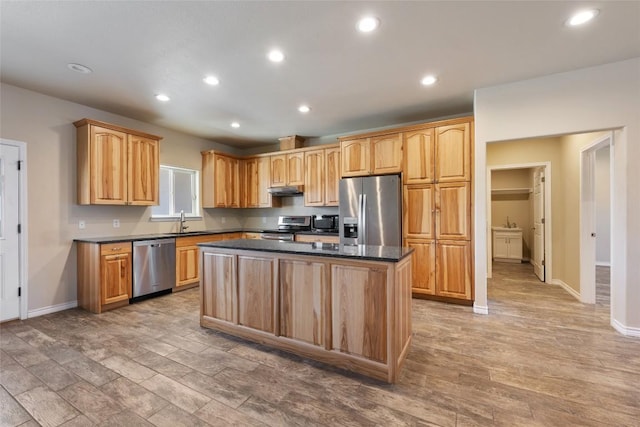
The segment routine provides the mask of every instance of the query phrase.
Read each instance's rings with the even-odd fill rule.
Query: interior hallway
[[[198,327],[198,289],[157,298],[98,315],[75,309],[0,326],[0,426],[60,425],[194,426],[217,425],[424,425],[637,426],[640,415],[640,340],[621,336],[608,325],[608,308],[581,304],[557,286],[546,285],[535,279],[528,265],[497,265],[489,285],[490,315],[476,315],[467,307],[414,299],[414,341],[399,382],[392,386]]]

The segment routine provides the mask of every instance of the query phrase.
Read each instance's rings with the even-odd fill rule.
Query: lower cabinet
[[[79,306],[91,312],[98,313],[129,304],[129,300],[132,296],[132,242],[122,242],[105,244],[78,242],[77,249],[78,259],[77,268],[78,286],[77,290]]]
[[[307,242],[328,243],[332,243],[339,244],[339,236],[335,235],[315,235],[307,234],[309,235],[295,234],[295,242]]]
[[[201,326],[217,330],[391,382],[395,382],[411,342],[411,263],[409,257],[397,262],[348,261],[343,259],[208,247],[202,247]]]
[[[499,231],[493,230],[493,260],[500,262],[513,262],[518,263],[522,261],[523,252],[522,248],[523,244],[523,235],[522,231]]]
[[[467,241],[443,241],[412,239],[405,239],[405,245],[415,250],[412,260],[412,292],[414,296],[433,296],[464,301],[472,301],[471,243]]]

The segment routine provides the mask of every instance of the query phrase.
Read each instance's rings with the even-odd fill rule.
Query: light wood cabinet
[[[472,300],[471,259],[471,243],[467,241],[437,241],[436,246],[436,295],[463,300]]]
[[[386,270],[355,266],[333,265],[331,271],[332,338],[332,349],[345,353],[384,363],[387,359],[387,322],[385,304],[387,299],[386,290]]]
[[[404,156],[403,179],[404,184],[412,184],[433,183],[435,178],[434,173],[434,159],[435,147],[434,128],[427,128],[406,132],[404,134]]]
[[[159,204],[159,142],[161,137],[144,133],[110,124],[87,119],[83,119],[74,123],[77,129],[77,170],[78,204],[131,205],[140,205],[147,206]]]
[[[258,158],[252,158],[250,159],[246,159],[244,163],[244,191],[245,207],[259,207],[259,192],[258,169]]]
[[[341,140],[341,151],[342,177],[377,175],[395,173],[400,173],[402,170],[402,133],[397,133],[378,136],[347,140]]]
[[[305,157],[305,162],[304,202],[305,206],[338,206],[339,200],[340,158],[340,151],[339,147],[307,151],[304,153]]]
[[[328,274],[326,263],[312,262],[306,262],[298,260],[280,260],[279,266],[280,278],[280,332],[281,336],[323,347],[327,345],[326,339],[329,335],[327,334],[328,308],[327,300]]]
[[[435,178],[438,183],[446,182],[465,181],[471,181],[471,123],[467,122],[445,126],[440,126],[435,129]]]
[[[294,153],[271,155],[270,158],[270,166],[271,170],[270,185],[273,187],[278,187],[290,185],[304,185],[304,152],[296,152]]]
[[[129,300],[132,296],[132,242],[122,242],[105,244],[78,242],[77,249],[78,305],[83,308],[94,313],[98,313],[130,304]]]
[[[403,189],[403,229],[405,238],[412,238],[431,239],[435,238],[435,184],[418,184],[416,185],[405,185]]]
[[[236,208],[240,207],[240,179],[239,172],[240,170],[239,159],[212,151],[202,152],[202,200],[204,208],[209,208],[228,207]]]
[[[227,322],[237,323],[237,278],[235,274],[237,269],[235,256],[227,254],[218,254],[204,251],[202,255],[202,264],[201,273],[202,281],[200,302],[201,304],[201,316],[205,316]]]
[[[242,234],[242,238],[247,239],[261,239],[261,233],[257,232],[245,232]]]
[[[371,157],[370,138],[360,138],[362,139],[357,139],[341,141],[341,177],[365,176],[371,174]]]
[[[275,286],[274,274],[275,270],[274,258],[245,255],[238,256],[237,263],[238,314],[238,323],[249,328],[271,333],[275,333],[275,312],[274,308]]]
[[[427,240],[407,238],[404,245],[414,249],[412,261],[412,293],[422,295],[436,295],[436,251],[435,240]]]
[[[436,239],[461,240],[470,240],[471,236],[471,187],[469,182],[450,182],[452,183],[436,184],[435,204],[436,216],[435,225]]]

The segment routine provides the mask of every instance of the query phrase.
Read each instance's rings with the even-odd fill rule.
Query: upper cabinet
[[[466,181],[471,181],[471,131],[469,122],[414,130],[404,133],[404,171],[403,180],[405,184],[415,184]]]
[[[87,119],[83,119],[74,123],[77,129],[77,168],[78,204],[133,205],[151,206],[159,204],[159,142],[161,137],[140,132],[105,123]]]
[[[239,159],[213,151],[202,152],[202,199],[204,208],[231,207],[240,207],[240,181],[239,170],[240,168]]]
[[[338,206],[339,198],[340,162],[340,147],[338,147],[314,150],[305,152],[304,165],[305,163],[304,202],[305,206]]]
[[[402,134],[399,133],[385,135],[354,139],[341,140],[341,161],[342,165],[341,172],[342,177],[377,175],[395,173],[400,173],[402,170]]]
[[[278,187],[290,185],[304,185],[304,152],[296,152],[298,153],[280,154],[270,156],[271,168],[271,174],[270,183],[272,187]]]

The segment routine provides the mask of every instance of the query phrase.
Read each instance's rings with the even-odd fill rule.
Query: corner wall
[[[478,185],[474,196],[476,225],[475,232],[475,275],[476,279],[475,298],[478,312],[488,307],[486,282],[487,251],[486,247],[487,231],[486,205],[487,197],[486,180],[486,145],[491,142],[615,129],[612,161],[615,185],[612,196],[612,324],[624,333],[640,335],[640,289],[636,278],[640,276],[640,215],[640,185],[640,169],[635,165],[640,158],[640,58],[508,84],[480,89],[475,91],[475,181]]]

